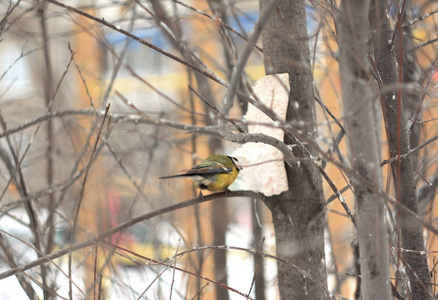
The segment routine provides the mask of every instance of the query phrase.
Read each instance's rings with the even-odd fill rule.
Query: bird
[[[194,165],[190,170],[182,174],[159,177],[159,179],[166,179],[183,177],[192,179],[198,188],[214,192],[222,192],[227,191],[228,187],[234,182],[241,168],[238,164],[238,160],[234,157],[223,155],[214,155],[207,158],[198,164]]]

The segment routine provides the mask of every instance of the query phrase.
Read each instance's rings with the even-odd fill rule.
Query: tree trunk
[[[340,52],[340,73],[346,129],[347,131],[350,162],[353,169],[373,186],[372,189],[354,177],[351,181],[353,186],[355,197],[356,220],[359,245],[361,277],[361,291],[363,300],[372,299],[391,299],[391,289],[389,273],[389,258],[387,229],[384,212],[384,202],[378,191],[382,184],[382,176],[380,166],[380,143],[373,113],[373,96],[371,88],[371,76],[368,55],[371,37],[368,16],[370,5],[370,0],[344,0],[341,4],[341,10],[338,20],[338,41]]]
[[[370,16],[374,34],[373,36],[375,59],[380,81],[380,90],[388,90],[388,86],[395,86],[403,81],[403,48],[404,40],[402,29],[398,28],[394,42],[398,45],[397,49],[400,56],[398,62],[399,69],[397,71],[397,59],[388,42],[392,40],[394,31],[391,27],[385,2],[375,0]],[[403,257],[406,262],[406,268],[409,279],[413,299],[429,299],[433,298],[430,292],[430,279],[422,229],[422,224],[409,214],[400,212],[399,223],[401,235],[401,247],[409,251],[403,251]],[[390,155],[392,157],[405,154],[410,152],[410,139],[407,131],[406,118],[402,100],[402,93],[400,89],[396,90],[393,89],[387,92],[383,92],[381,96],[382,107]],[[397,160],[391,164],[397,200],[412,211],[419,214],[418,203],[412,157],[408,156],[401,160]]]
[[[263,247],[264,239],[261,226],[264,222],[263,212],[262,205],[261,201],[257,200],[252,200],[255,201],[253,206],[252,204],[252,226],[253,238],[252,247],[257,250],[263,251]],[[263,262],[264,262],[263,256],[259,255],[254,255],[253,261],[254,263],[254,273],[255,295],[257,300],[265,300],[265,275]]]
[[[311,161],[305,161],[293,168],[286,164],[289,187],[289,191],[265,201],[272,212],[275,229],[277,249],[277,255],[293,264],[313,277],[315,281],[287,265],[278,262],[278,281],[281,299],[326,299],[328,295],[325,290],[327,279],[324,246],[324,234],[325,214],[320,208],[323,198],[323,193],[321,176],[316,166]],[[286,121],[303,121],[306,126],[303,130],[308,137],[313,139],[316,135],[314,95],[313,90],[313,77],[310,65],[310,58],[308,42],[305,4],[304,0],[291,1],[287,0],[281,0],[272,14],[263,31],[262,38],[266,74],[272,74],[289,73],[290,91],[289,103],[286,116]],[[297,158],[308,157],[308,153],[304,153],[297,146],[294,151]],[[289,134],[285,136],[285,144],[295,144],[295,138]],[[270,0],[260,0],[261,9]]]

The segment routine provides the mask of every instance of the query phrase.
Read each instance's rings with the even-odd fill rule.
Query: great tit
[[[220,155],[214,155],[207,158],[200,163],[194,166],[189,170],[182,174],[159,177],[159,179],[166,179],[180,177],[184,177],[192,179],[201,190],[205,189],[209,191],[218,192],[226,191],[229,185],[233,183],[237,176],[241,168],[241,167],[237,165],[238,161],[236,158],[230,156]]]

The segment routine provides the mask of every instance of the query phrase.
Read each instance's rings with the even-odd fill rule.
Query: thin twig
[[[399,159],[399,156],[402,159],[406,158],[414,154],[425,147],[426,146],[435,141],[438,140],[438,135],[437,135],[425,141],[425,142],[418,146],[410,150],[409,152],[402,155],[398,155],[391,158],[387,160],[382,161],[381,166],[383,166],[387,164],[391,164],[395,162]]]

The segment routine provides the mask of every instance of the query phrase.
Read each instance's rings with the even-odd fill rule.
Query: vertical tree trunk
[[[263,251],[263,239],[262,228],[259,223],[263,224],[263,214],[262,203],[258,200],[253,200],[256,201],[252,207],[252,224],[253,240],[252,247],[257,250]],[[255,294],[257,300],[265,300],[265,275],[263,261],[263,257],[259,255],[254,255],[253,262],[254,260],[254,272]]]
[[[380,89],[388,90],[387,86],[393,86],[403,82],[403,46],[404,42],[403,31],[398,26],[394,42],[399,46],[395,48],[400,56],[398,62],[399,69],[397,70],[396,56],[387,41],[392,41],[394,30],[391,28],[385,1],[374,0],[370,16],[374,34],[373,35],[375,59],[380,81]],[[401,212],[399,220],[400,221],[401,243],[402,248],[410,251],[402,253],[407,265],[406,269],[408,274],[413,299],[431,299],[430,288],[430,278],[421,223],[409,214]],[[407,131],[406,118],[402,100],[403,92],[393,89],[381,95],[383,112],[390,155],[392,157],[410,152],[410,139]],[[419,213],[412,157],[408,156],[392,163],[391,167],[395,185],[396,197],[401,203],[415,213]]]
[[[227,207],[226,203],[221,201],[213,201],[211,208],[212,225],[213,235],[213,245],[225,245],[226,232],[228,228],[229,221]],[[214,268],[215,280],[225,285],[228,285],[228,279],[227,266],[226,251],[216,250],[214,252]],[[215,292],[216,296],[216,300],[222,299],[226,300],[229,299],[227,289],[216,286]]]
[[[165,29],[163,32],[167,37],[171,44],[181,53],[185,60],[198,67],[200,62],[193,58],[196,56],[190,52],[190,48],[182,33],[183,31],[179,22],[167,14],[162,2],[156,0],[152,0],[151,4],[154,10],[157,19],[165,24],[173,34],[169,34]],[[213,232],[213,245],[225,245],[225,241],[228,222],[228,212],[227,207],[224,203],[214,202],[211,205],[211,224]],[[205,275],[206,269],[214,272],[214,279],[225,286],[229,285],[228,284],[226,251],[220,251],[216,250],[213,255],[214,261],[214,268],[209,267],[213,264],[203,263]],[[205,76],[195,71],[194,75],[199,93],[208,103],[214,104],[216,101],[208,80]],[[221,140],[215,137],[210,137],[208,144],[209,150],[209,154],[213,154],[221,151],[222,147]],[[227,289],[215,285],[215,293],[216,299],[226,300],[229,299]],[[205,111],[204,120],[205,125],[210,126],[214,124],[209,112],[210,108],[206,103],[202,103],[203,107]],[[195,7],[201,8],[205,3],[200,1]],[[201,40],[202,35],[199,31],[198,36]],[[207,46],[204,42],[203,47],[205,51]],[[212,295],[203,296],[211,299]]]
[[[266,201],[272,213],[275,230],[278,256],[294,264],[315,278],[319,285],[286,264],[278,263],[278,281],[281,299],[326,299],[328,295],[324,289],[327,279],[325,262],[324,241],[324,234],[325,214],[320,208],[323,198],[323,193],[321,176],[316,166],[312,162],[306,161],[293,168],[286,165],[289,185],[289,191]],[[281,0],[272,14],[263,31],[262,38],[264,53],[265,69],[267,74],[289,73],[290,93],[286,121],[303,121],[305,125],[303,130],[308,137],[312,138],[316,137],[314,96],[313,91],[313,77],[310,65],[310,58],[308,42],[305,4],[305,0]],[[294,152],[297,158],[309,156],[296,147]],[[285,144],[295,144],[294,136],[285,136]],[[260,0],[261,9],[270,0]]]
[[[388,236],[384,213],[384,202],[378,191],[382,183],[379,154],[380,150],[380,144],[373,114],[373,100],[368,52],[370,48],[370,29],[368,17],[370,6],[370,0],[342,0],[338,22],[338,41],[340,52],[340,72],[345,121],[348,139],[348,145],[351,167],[376,188],[371,189],[361,181],[353,178],[352,182],[355,198],[356,220],[360,254],[361,286],[362,299],[391,299],[389,268]]]

